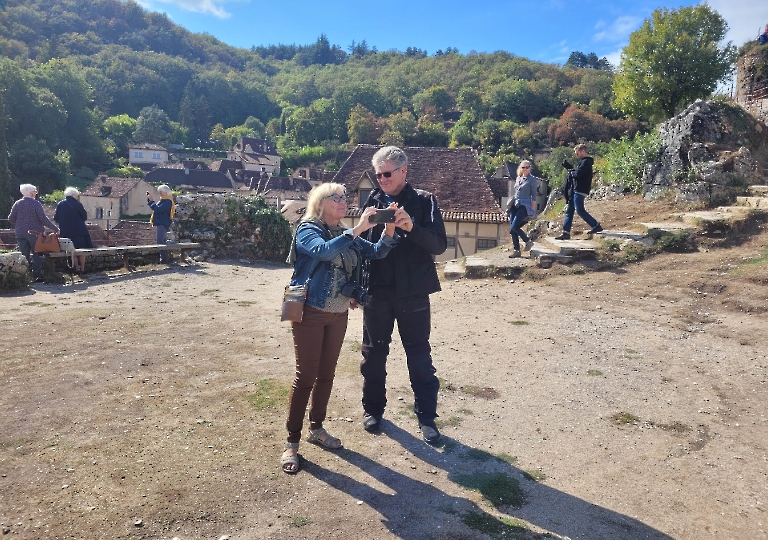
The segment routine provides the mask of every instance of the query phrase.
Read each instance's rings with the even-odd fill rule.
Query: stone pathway
[[[611,230],[605,230],[586,240],[559,240],[548,236],[536,240],[530,254],[523,253],[523,257],[505,258],[497,253],[491,257],[480,252],[474,255],[446,263],[443,272],[445,279],[482,278],[492,275],[506,275],[513,277],[520,274],[524,269],[535,266],[549,269],[554,263],[567,264],[581,258],[594,258],[600,240],[613,240],[621,243],[638,242],[650,247],[662,232],[677,233],[686,230],[699,230],[711,232],[718,230],[730,230],[739,226],[755,211],[762,212],[768,211],[768,185],[749,185],[749,195],[737,198],[736,204],[704,211],[684,212],[672,214],[676,221],[637,223],[646,232]]]

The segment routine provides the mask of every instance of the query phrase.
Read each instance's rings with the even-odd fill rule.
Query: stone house
[[[450,260],[468,255],[506,243],[508,238],[508,219],[495,199],[488,182],[479,165],[475,151],[470,148],[463,149],[411,147],[404,149],[409,159],[407,179],[413,187],[431,192],[436,196],[445,225],[448,238],[448,249],[436,261]],[[350,198],[347,220],[353,226],[361,212],[360,206],[367,198],[373,188],[378,187],[371,161],[372,156],[381,147],[370,145],[358,145],[332,180],[344,185]]]
[[[100,174],[88,188],[81,193],[80,200],[88,215],[88,221],[99,226],[104,229],[110,229],[117,225],[121,217],[127,215],[150,214],[151,210],[146,204],[146,191],[151,192],[156,201],[159,197],[155,188],[143,179],[135,178],[116,178]]]
[[[281,165],[281,158],[272,144],[265,140],[246,137],[242,137],[227,154],[227,160],[231,162],[236,162],[240,164],[240,168],[250,171],[265,172],[271,176],[279,176]]]
[[[146,170],[150,170],[156,166],[169,162],[169,151],[164,147],[159,145],[147,143],[128,145],[129,157],[129,164]]]

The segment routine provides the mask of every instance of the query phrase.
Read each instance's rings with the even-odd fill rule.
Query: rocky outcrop
[[[750,185],[761,182],[763,171],[755,157],[755,152],[764,152],[768,141],[768,128],[739,107],[722,102],[697,100],[684,111],[659,126],[658,130],[662,143],[659,159],[647,165],[643,177],[643,193],[648,200],[673,192],[676,202],[707,206],[730,203]]]
[[[26,258],[19,252],[0,253],[0,292],[10,292],[24,289],[30,283],[29,268]]]

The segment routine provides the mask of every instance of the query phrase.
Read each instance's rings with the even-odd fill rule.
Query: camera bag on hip
[[[281,321],[302,322],[304,306],[310,281],[322,262],[318,262],[305,283],[301,285],[286,285],[284,292],[281,315]]]

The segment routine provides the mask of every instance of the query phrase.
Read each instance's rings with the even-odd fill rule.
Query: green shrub
[[[654,161],[658,158],[661,147],[661,140],[655,132],[645,134],[636,134],[634,138],[630,139],[626,137],[611,141],[607,146],[602,173],[603,183],[623,186],[629,189],[634,193],[639,193],[643,185],[643,172],[646,164]]]

